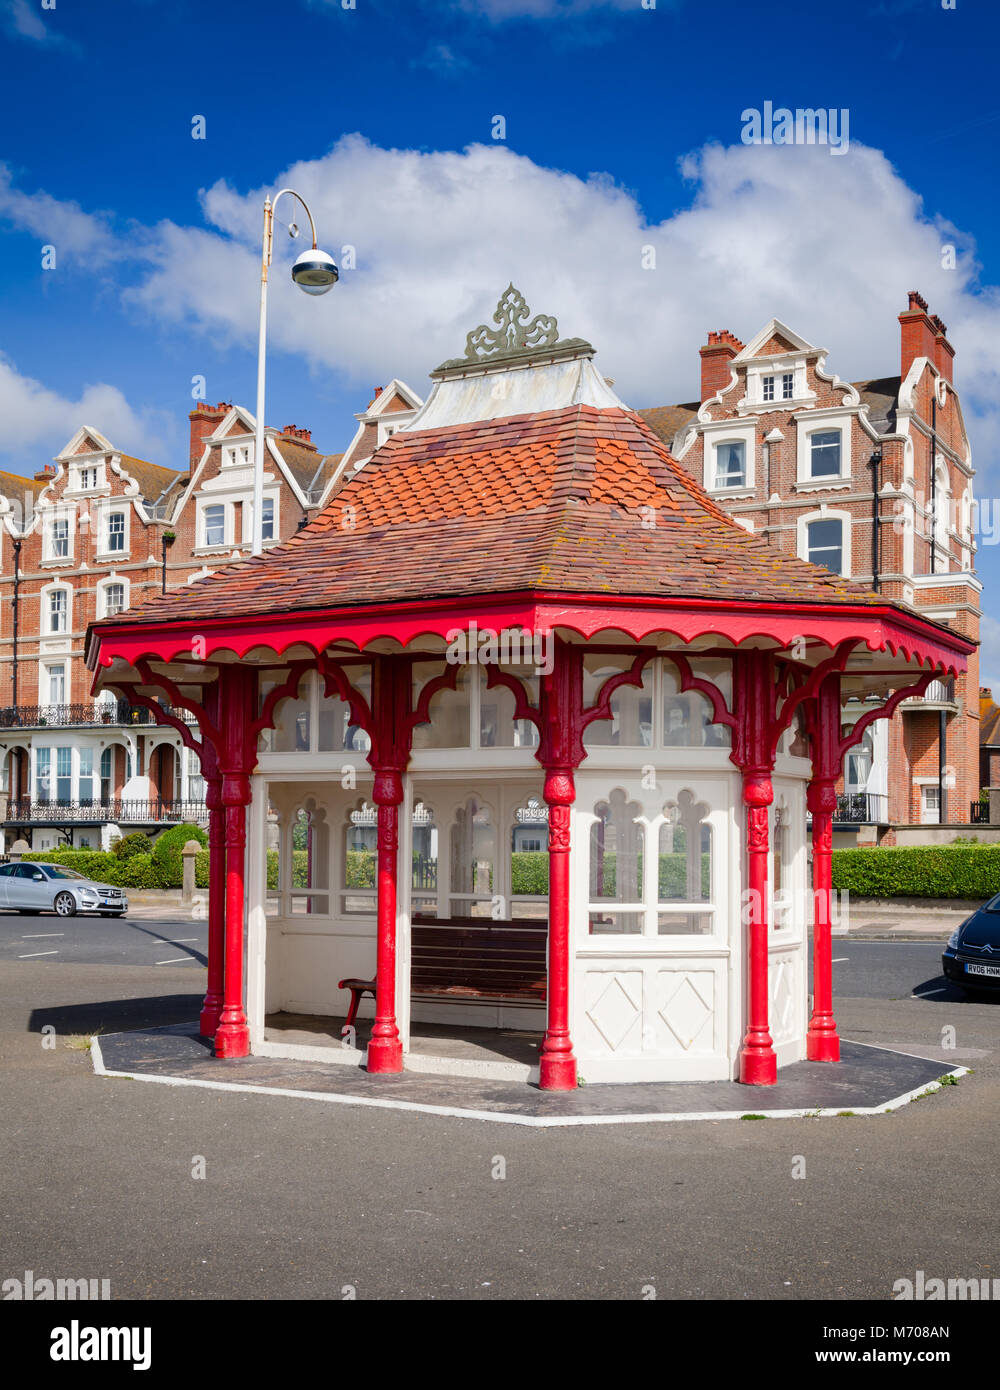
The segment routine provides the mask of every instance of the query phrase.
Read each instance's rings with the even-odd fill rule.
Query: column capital
[[[404,792],[402,772],[398,767],[375,767],[374,772],[374,778],[372,798],[376,806],[398,806],[404,800]]]

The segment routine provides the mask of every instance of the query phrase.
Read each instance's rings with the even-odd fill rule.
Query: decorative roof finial
[[[521,293],[510,283],[501,296],[492,317],[497,328],[482,323],[467,334],[464,357],[448,360],[436,369],[432,376],[477,367],[486,367],[528,359],[573,357],[593,354],[593,347],[580,338],[559,340],[557,319],[553,316],[541,313],[532,318],[530,309]]]

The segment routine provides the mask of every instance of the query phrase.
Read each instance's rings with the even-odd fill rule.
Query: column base
[[[739,1079],[741,1084],[754,1085],[775,1085],[777,1077],[776,1058],[772,1048],[765,1049],[744,1047],[740,1055],[740,1072]]]
[[[539,1089],[558,1091],[569,1091],[577,1089],[578,1085],[576,1058],[571,1054],[548,1057],[544,1053],[540,1056],[539,1069]]]
[[[200,1035],[207,1038],[214,1037],[219,1027],[222,1009],[221,1001],[210,1001],[206,999],[200,1015],[199,1026]]]
[[[221,1058],[238,1058],[250,1055],[249,1029],[245,1022],[221,1022],[216,1029],[214,1041],[214,1056]]]
[[[401,1073],[403,1069],[403,1055],[401,1039],[397,1038],[372,1038],[368,1043],[366,1069],[369,1074],[388,1074]]]
[[[807,1036],[807,1060],[822,1062],[840,1062],[840,1042],[835,1025],[831,1022],[829,1026],[815,1026],[811,1024]]]

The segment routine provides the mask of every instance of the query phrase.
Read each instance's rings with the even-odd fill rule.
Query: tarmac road
[[[184,961],[155,965],[205,924],[0,919],[0,1101],[3,1107],[0,1275],[110,1278],[114,1298],[340,1299],[352,1287],[360,1299],[640,1299],[651,1285],[660,1299],[888,1299],[894,1280],[915,1275],[1000,1277],[994,1192],[1000,1108],[999,1007],[916,990],[934,977],[938,943],[835,943],[838,1022],[844,1037],[891,1046],[974,1068],[974,1074],[889,1116],[748,1123],[737,1121],[538,1130],[257,1095],[212,1092],[96,1077],[70,1035],[192,1018],[200,1005],[204,974],[186,962],[200,943],[185,941]],[[21,950],[25,936],[66,929],[54,957]],[[57,1029],[57,1046],[43,1046],[44,1024]],[[124,951],[117,960],[86,958],[88,952]],[[204,1158],[205,1178],[192,1177]]]

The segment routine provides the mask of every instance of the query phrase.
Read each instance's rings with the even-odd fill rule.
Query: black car
[[[1000,893],[975,912],[951,934],[942,956],[943,972],[947,979],[971,993],[1000,990]]]

